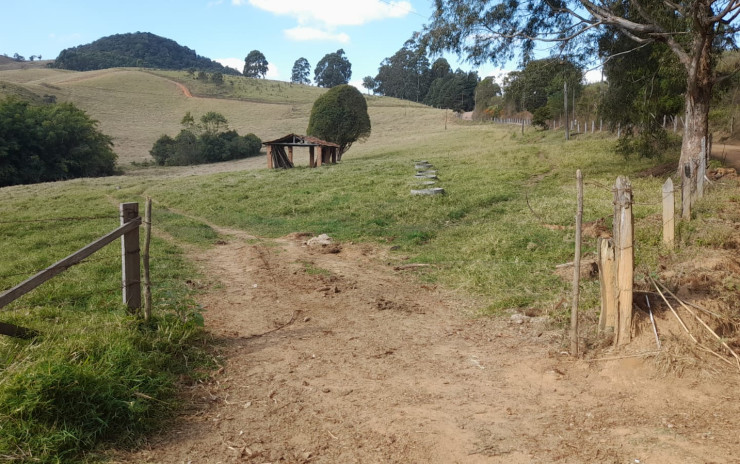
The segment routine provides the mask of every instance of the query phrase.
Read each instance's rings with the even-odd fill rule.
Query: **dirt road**
[[[722,375],[710,379],[662,377],[639,357],[596,362],[574,361],[560,353],[562,333],[535,319],[473,319],[476,302],[423,284],[407,271],[394,270],[383,250],[371,245],[340,244],[326,248],[304,246],[305,237],[291,236],[276,240],[257,240],[232,230],[228,242],[192,256],[210,279],[202,299],[207,324],[223,350],[225,365],[209,384],[187,389],[193,404],[168,433],[154,438],[143,450],[131,455],[118,455],[119,462],[184,463],[552,463],[707,463],[737,463],[740,450],[738,435],[738,375]]]

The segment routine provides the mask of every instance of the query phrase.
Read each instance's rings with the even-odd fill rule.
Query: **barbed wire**
[[[0,221],[0,224],[32,223],[54,222],[73,221],[93,220],[110,219],[120,219],[120,216],[101,215],[99,216],[91,216],[69,217],[50,218],[40,219],[19,220],[7,221]]]

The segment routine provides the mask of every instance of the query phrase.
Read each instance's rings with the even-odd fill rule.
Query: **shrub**
[[[0,102],[0,187],[4,186],[52,181],[83,177],[105,176],[114,174],[116,156],[112,149],[112,138],[97,130],[97,122],[88,117],[86,113],[70,103],[53,104],[38,106],[17,99],[11,98]]]
[[[358,89],[349,85],[340,85],[332,88],[316,100],[313,105],[307,130],[307,134],[339,145],[339,157],[350,148],[353,142],[369,137],[372,129],[365,99]]]
[[[167,135],[161,136],[149,152],[158,165],[186,165],[219,162],[258,155],[261,149],[262,142],[257,136],[251,133],[245,136],[241,136],[234,130],[226,130],[228,122],[224,116],[218,113],[209,112],[200,119],[201,124],[196,124],[194,118],[188,112],[183,118],[181,122],[184,128],[174,139]]]

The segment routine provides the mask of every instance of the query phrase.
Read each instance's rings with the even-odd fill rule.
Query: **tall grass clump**
[[[29,341],[0,336],[0,461],[53,463],[85,461],[107,445],[129,446],[162,424],[177,408],[176,389],[180,378],[194,378],[209,361],[203,347],[205,340],[199,307],[190,298],[185,281],[193,276],[193,270],[185,263],[177,246],[155,237],[152,246],[156,256],[152,261],[154,317],[147,323],[128,313],[121,301],[120,280],[120,247],[113,244],[92,256],[90,260],[68,270],[0,311],[0,320],[35,330],[39,335]],[[92,187],[80,182],[2,189],[6,199],[0,207],[4,220],[0,225],[0,233],[11,245],[0,251],[0,290],[8,288],[117,226],[117,211],[111,187]],[[166,218],[176,228],[185,221],[181,218]],[[87,219],[57,221],[52,219],[82,217]],[[76,205],[86,205],[83,212]]]

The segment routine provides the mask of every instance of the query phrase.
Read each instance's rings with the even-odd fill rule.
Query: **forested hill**
[[[56,59],[49,66],[55,68],[83,71],[120,67],[133,67],[154,68],[176,70],[186,70],[192,68],[198,70],[237,75],[239,72],[224,66],[208,58],[197,55],[195,51],[172,40],[149,33],[136,32],[136,33],[117,34],[99,39],[91,43],[63,50]]]

